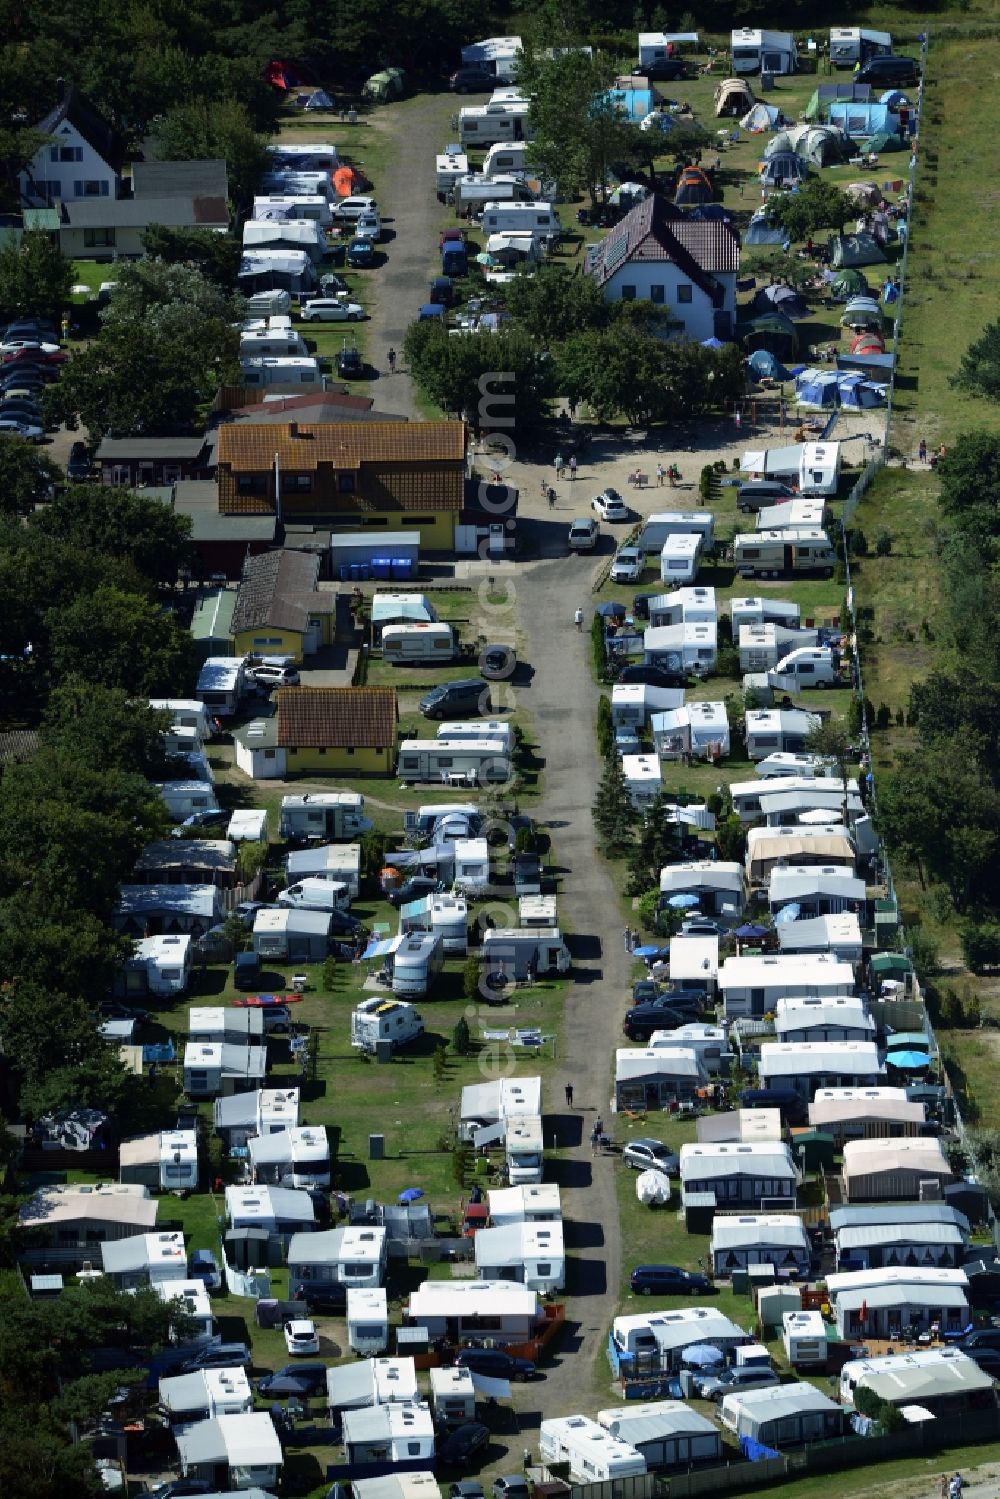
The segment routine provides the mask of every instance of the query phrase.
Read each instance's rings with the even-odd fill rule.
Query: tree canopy
[[[30,231],[24,234],[19,245],[11,238],[0,250],[0,318],[47,317],[57,322],[70,300],[70,288],[73,282],[73,266],[47,234]]]
[[[793,241],[802,241],[826,227],[841,232],[854,211],[850,198],[839,188],[821,176],[812,176],[795,191],[771,195],[767,205],[768,219],[786,230]]]

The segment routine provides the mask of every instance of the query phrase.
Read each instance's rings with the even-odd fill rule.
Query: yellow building
[[[320,559],[317,555],[293,551],[275,551],[247,559],[238,589],[231,627],[235,655],[288,656],[299,662],[331,641],[335,625],[336,591],[318,589]]]
[[[395,767],[398,712],[394,687],[303,687],[281,689],[275,693],[277,730],[275,747],[283,754],[286,773],[331,776],[391,775]]]

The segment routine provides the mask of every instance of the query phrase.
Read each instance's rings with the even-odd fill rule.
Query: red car
[[[22,347],[16,350],[2,352],[2,362],[5,366],[13,364],[32,364],[44,367],[51,367],[58,366],[64,363],[68,357],[64,350],[45,352],[39,347]]]

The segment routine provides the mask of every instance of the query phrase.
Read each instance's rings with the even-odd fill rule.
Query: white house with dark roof
[[[56,106],[34,126],[36,134],[48,138],[18,177],[22,203],[29,207],[88,200],[117,199],[126,149],[124,138],[73,87],[67,88],[60,80]]]
[[[645,300],[668,309],[672,317],[682,324],[685,336],[699,341],[714,337],[731,337],[736,315],[736,283],[740,260],[740,242],[736,231],[724,220],[694,220],[658,195],[640,201],[589,253],[585,270],[601,288],[605,300]]]

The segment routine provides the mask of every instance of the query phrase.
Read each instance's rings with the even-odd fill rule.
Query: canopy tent
[[[849,299],[840,318],[840,326],[859,330],[874,330],[881,333],[884,324],[882,309],[877,300],[871,296],[855,295]]]
[[[708,203],[714,200],[714,190],[706,173],[700,167],[688,166],[680,173],[674,198],[675,206],[687,206]]]
[[[794,358],[798,351],[798,335],[792,322],[781,312],[774,311],[741,321],[737,326],[737,338],[750,353],[758,349],[768,350],[781,358]]]
[[[753,314],[765,314],[775,308],[791,319],[801,319],[809,316],[809,308],[800,293],[790,286],[779,284],[760,288],[749,305]]]
[[[761,133],[779,126],[783,121],[783,114],[779,107],[767,104],[761,101],[756,103],[740,120],[741,127],[752,133]]]
[[[767,378],[783,381],[789,378],[789,372],[769,349],[759,348],[747,360],[751,377],[756,380]]]
[[[722,81],[716,89],[714,99],[714,110],[717,117],[729,116],[738,117],[751,108],[755,102],[753,93],[747,81],[741,78],[729,78]]]
[[[871,97],[871,86],[867,84],[845,82],[822,84],[816,88],[805,110],[806,121],[824,120],[828,118],[830,105],[836,101],[857,102],[866,103]]]
[[[886,257],[873,236],[867,233],[831,235],[828,245],[831,266],[835,269],[885,263]]]
[[[834,302],[847,301],[853,296],[866,295],[870,292],[869,284],[861,271],[849,268],[839,270],[829,285],[829,295]]]
[[[808,367],[795,378],[795,397],[798,405],[813,410],[834,410],[839,406],[837,377],[836,373]]]
[[[773,225],[767,218],[765,210],[759,210],[751,219],[744,237],[744,246],[757,246],[780,245],[786,249],[790,244],[790,238],[786,230],[780,226]]]
[[[761,174],[761,182],[771,187],[779,187],[786,183],[798,183],[807,179],[811,170],[808,163],[792,151],[781,151],[776,153],[765,162]]]

